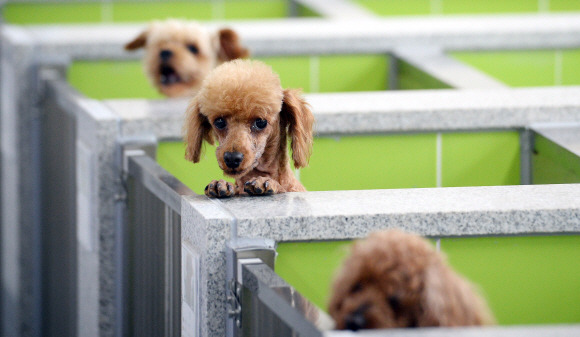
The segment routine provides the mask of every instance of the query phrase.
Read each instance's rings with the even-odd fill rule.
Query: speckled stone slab
[[[580,232],[580,185],[539,185],[408,189],[288,193],[267,197],[240,197],[220,200],[221,206],[237,219],[238,235],[244,237],[263,237],[281,241],[354,238],[365,236],[371,231],[391,227],[403,228],[426,236],[452,236],[522,234]]]
[[[320,18],[302,18],[258,21],[214,22],[205,26],[210,30],[227,25],[237,31],[254,55],[277,55],[355,53],[385,53],[396,47],[412,45],[438,46],[446,50],[467,50],[561,48],[577,48],[580,44],[580,14],[572,13],[553,14],[477,15],[434,17],[415,17],[370,19],[366,17],[346,21]],[[43,55],[67,55],[73,59],[101,59],[105,57],[131,59],[139,58],[141,53],[128,53],[121,47],[142,31],[145,24],[118,24],[114,25],[86,24],[43,27],[33,26],[24,28],[34,39],[39,46],[39,53]],[[8,28],[16,29],[13,25]]]
[[[490,89],[391,91],[377,92],[305,94],[306,101],[310,104],[316,120],[315,129],[316,133],[322,135],[369,133],[421,132],[523,128],[535,123],[571,123],[580,122],[580,87],[552,87],[546,88]],[[122,118],[122,134],[129,135],[149,132],[160,138],[181,138],[183,122],[188,100],[132,100],[109,100],[104,103]]]
[[[239,197],[221,200],[209,199],[203,196],[184,197],[182,204],[182,240],[198,247],[206,267],[202,272],[202,284],[207,284],[201,301],[204,308],[202,322],[203,332],[210,336],[223,335],[225,327],[225,294],[224,290],[225,264],[224,251],[227,240],[233,239],[236,234],[242,237],[260,237],[283,241],[301,241],[347,239],[363,237],[373,231],[388,228],[400,228],[430,237],[497,235],[514,235],[556,233],[580,233],[580,186],[572,185],[503,186],[487,187],[344,191],[289,193],[266,197]]]
[[[545,137],[553,141],[576,155],[580,157],[580,123],[551,123],[549,124],[536,124],[532,125],[534,130]]]

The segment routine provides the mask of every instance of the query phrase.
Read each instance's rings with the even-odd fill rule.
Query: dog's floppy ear
[[[419,326],[457,326],[488,325],[494,323],[493,316],[483,299],[479,297],[477,293],[470,283],[455,273],[446,265],[436,264],[428,268],[425,273],[425,280],[424,289],[422,295],[422,305],[423,309],[418,321]]]
[[[144,30],[146,31],[141,32],[135,39],[130,42],[126,44],[124,48],[127,50],[133,50],[144,47],[146,45],[148,34],[148,30]]]
[[[291,138],[292,157],[296,168],[305,167],[308,165],[313,139],[313,130],[314,118],[309,108],[308,104],[302,97],[299,90],[285,89],[284,94],[281,112],[281,117],[283,128],[288,127],[288,133]]]
[[[213,146],[214,142],[211,125],[206,116],[203,115],[200,111],[199,104],[195,98],[194,98],[188,107],[186,114],[186,118],[184,126],[184,140],[186,144],[186,152],[185,157],[186,159],[195,163],[199,162],[202,150],[202,143],[204,139]]]
[[[220,62],[226,62],[234,59],[243,58],[247,58],[249,55],[249,50],[241,45],[239,37],[236,32],[228,28],[218,30],[217,35],[219,43],[218,50],[218,58]]]

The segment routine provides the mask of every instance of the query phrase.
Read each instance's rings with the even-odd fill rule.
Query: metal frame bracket
[[[248,264],[265,264],[274,269],[276,253],[276,245],[274,241],[270,239],[256,238],[238,238],[229,242],[226,248],[227,274],[226,278],[227,308],[227,313],[226,336],[241,336],[242,322],[242,288],[243,284],[242,277],[242,266]]]

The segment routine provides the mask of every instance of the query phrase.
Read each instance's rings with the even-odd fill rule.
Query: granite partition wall
[[[480,235],[506,235],[550,233],[555,234],[577,233],[579,229],[578,189],[576,185],[544,185],[540,186],[522,186],[428,189],[382,190],[326,192],[289,193],[268,198],[236,198],[214,203],[203,197],[190,197],[185,199],[182,205],[182,237],[185,242],[202,247],[197,253],[202,262],[202,284],[206,284],[198,301],[203,313],[201,319],[203,335],[223,335],[226,306],[224,290],[225,264],[222,245],[229,240],[234,217],[237,221],[237,232],[242,237],[262,237],[281,241],[337,240],[362,237],[371,231],[386,228],[401,228],[424,235],[438,237]],[[196,307],[194,302],[185,305]]]
[[[401,227],[431,236],[494,235],[565,233],[578,233],[577,214],[580,209],[575,196],[577,185],[547,185],[543,186],[509,186],[431,189],[379,190],[291,193],[270,198],[240,198],[215,202],[201,196],[185,198],[182,204],[182,238],[190,261],[200,261],[202,296],[187,299],[185,312],[202,312],[201,323],[194,318],[193,326],[199,326],[204,335],[222,335],[225,328],[225,296],[224,292],[225,262],[222,249],[232,233],[232,225],[236,218],[239,236],[248,237],[260,236],[279,241],[339,240],[361,237],[372,230],[389,227]],[[450,90],[406,92],[347,93],[337,94],[309,94],[305,96],[311,104],[317,120],[317,132],[319,136],[329,135],[376,134],[457,131],[505,130],[522,129],[533,120],[546,122],[558,118],[569,121],[577,119],[578,88],[487,90]],[[180,112],[185,108],[186,102],[166,104],[156,101],[126,100],[109,100],[105,102],[123,121],[122,132],[127,135],[143,129],[155,130],[162,140],[177,132]],[[177,177],[184,182],[196,174],[194,165],[184,168],[186,174]],[[178,159],[165,167],[170,171],[180,164]],[[208,182],[202,178],[195,183],[203,186]],[[206,156],[214,156],[209,147]],[[158,123],[169,120],[174,123]]]

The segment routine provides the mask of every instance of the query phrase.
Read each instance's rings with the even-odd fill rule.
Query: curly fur
[[[184,126],[187,159],[195,163],[200,160],[203,141],[213,144],[216,137],[219,143],[216,152],[219,166],[227,176],[235,177],[235,186],[223,180],[214,180],[206,187],[205,194],[214,197],[226,197],[242,194],[262,195],[306,190],[291,171],[287,147],[287,135],[291,141],[292,157],[296,168],[307,166],[311,151],[314,118],[307,104],[297,90],[282,89],[278,75],[274,73],[270,67],[259,61],[234,60],[217,67],[206,79],[197,95],[192,99],[187,110],[186,122]],[[228,167],[225,157],[229,153],[243,153],[243,161],[235,168]],[[267,126],[262,130],[255,129],[256,120],[267,120]],[[217,119],[222,119],[228,125],[222,129],[216,127]]]
[[[454,272],[447,264],[443,255],[437,252],[428,241],[418,236],[397,230],[388,230],[370,234],[366,240],[356,242],[352,247],[350,256],[346,259],[333,284],[333,292],[329,305],[329,313],[335,321],[338,329],[363,329],[444,326],[465,326],[493,324],[494,320],[484,300],[479,296],[470,283]]]
[[[154,21],[146,29],[130,42],[125,45],[125,50],[134,50],[145,47],[145,55],[143,59],[144,69],[150,82],[162,94],[169,97],[189,96],[197,92],[204,79],[213,68],[224,62],[238,58],[247,58],[250,52],[240,44],[238,35],[232,29],[222,29],[212,34],[208,32],[198,23],[171,19],[164,21]],[[160,57],[163,51],[172,53],[170,57]]]

